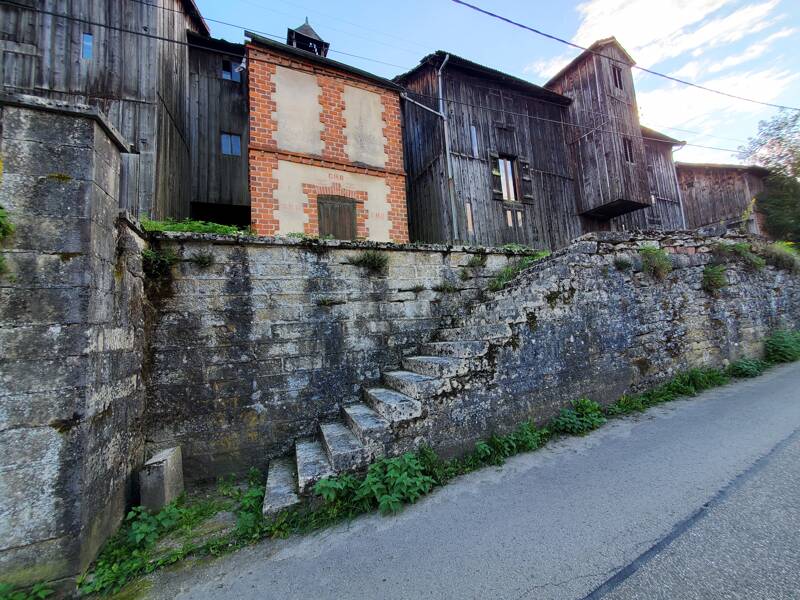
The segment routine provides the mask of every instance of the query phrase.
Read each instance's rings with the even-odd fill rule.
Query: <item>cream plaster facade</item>
[[[324,145],[322,138],[323,124],[321,120],[322,109],[319,101],[321,92],[316,76],[311,74],[277,65],[274,76],[275,92],[273,96],[276,107],[272,117],[277,126],[275,137],[278,147],[283,150],[319,155],[323,153]]]
[[[348,85],[343,87],[345,106],[344,115],[346,123],[345,132],[347,140],[345,150],[348,157],[351,161],[372,166],[385,167],[388,158],[385,149],[387,141],[383,134],[384,123],[381,96],[375,92]]]

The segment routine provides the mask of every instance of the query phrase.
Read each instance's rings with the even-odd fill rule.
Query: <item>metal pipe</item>
[[[444,118],[444,116],[439,112],[411,98],[404,92],[400,94],[403,99],[440,117]]]
[[[456,213],[455,190],[453,174],[452,158],[450,152],[450,142],[449,121],[447,113],[444,95],[443,78],[443,71],[450,58],[449,52],[437,71],[438,87],[439,109],[440,115],[443,119],[444,135],[444,140],[446,159],[447,180],[448,192],[451,214],[453,241],[460,241],[460,235],[458,229],[458,223]]]

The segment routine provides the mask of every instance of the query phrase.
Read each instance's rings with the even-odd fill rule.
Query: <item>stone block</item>
[[[146,462],[139,474],[140,496],[140,504],[152,512],[157,512],[167,504],[178,498],[184,490],[181,446],[162,450]]]

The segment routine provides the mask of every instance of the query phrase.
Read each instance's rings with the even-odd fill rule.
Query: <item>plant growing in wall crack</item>
[[[148,278],[155,279],[164,279],[169,277],[172,266],[178,262],[179,258],[175,252],[170,248],[162,250],[148,248],[142,251],[143,271]]]
[[[388,266],[389,258],[387,254],[379,251],[370,249],[362,252],[356,256],[346,259],[349,264],[365,268],[371,274],[381,275],[386,273]]]
[[[657,279],[662,280],[672,271],[673,267],[672,262],[667,252],[660,248],[655,246],[644,246],[639,251],[642,261],[642,270]]]
[[[7,212],[4,207],[0,206],[0,245],[15,232],[15,227],[11,221]],[[8,267],[6,263],[4,255],[0,253],[0,277],[8,272]]]
[[[726,269],[725,265],[708,265],[704,268],[702,280],[702,286],[705,291],[714,296],[718,295],[720,290],[728,286],[728,280],[726,274]]]
[[[190,260],[201,269],[207,268],[214,264],[214,256],[212,252],[200,250],[196,252],[191,256]]]

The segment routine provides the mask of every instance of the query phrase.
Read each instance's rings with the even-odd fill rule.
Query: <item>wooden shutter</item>
[[[519,180],[521,201],[524,203],[533,203],[534,199],[533,188],[533,184],[530,166],[530,162],[524,158],[518,158],[519,170]]]
[[[501,176],[499,160],[499,155],[496,151],[489,150],[489,158],[492,192],[492,198],[496,200],[503,200],[503,196]]]
[[[351,240],[356,238],[356,206],[354,201],[343,197],[333,196],[319,196],[317,201],[318,207],[318,213],[319,233],[320,237],[332,236],[334,239]]]

